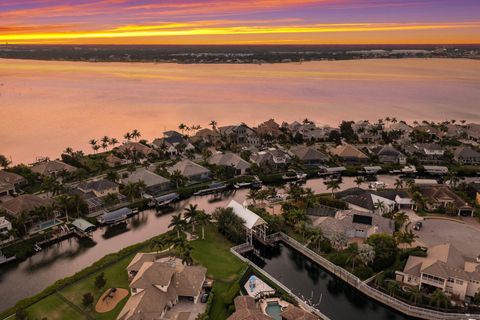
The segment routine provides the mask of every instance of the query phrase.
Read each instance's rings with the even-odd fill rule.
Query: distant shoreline
[[[17,57],[0,57],[0,61],[7,60],[49,62],[67,62],[78,63],[99,64],[104,63],[106,64],[111,63],[134,64],[155,64],[200,65],[273,65],[296,64],[301,64],[315,62],[332,62],[355,61],[371,61],[394,60],[471,60],[475,61],[480,59],[480,57],[398,57],[382,58],[378,57],[346,59],[319,59],[313,60],[291,61],[268,62],[264,61],[260,62],[227,62],[223,61],[219,62],[180,62],[172,60],[159,61],[155,60],[102,60],[60,59],[21,58]]]
[[[303,45],[282,46],[278,45],[252,46],[141,46],[133,45],[129,46],[85,45],[81,46],[67,45],[6,45],[0,45],[0,59],[20,59],[44,61],[103,62],[134,62],[157,63],[198,64],[265,64],[300,63],[314,61],[336,61],[378,59],[394,59],[415,58],[480,59],[480,45],[355,45],[339,45],[335,46]]]

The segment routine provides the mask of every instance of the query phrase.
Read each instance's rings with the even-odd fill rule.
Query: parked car
[[[201,303],[207,303],[209,295],[208,293],[204,293],[201,297]]]
[[[422,222],[419,222],[415,223],[415,224],[413,228],[415,230],[420,230],[423,226]]]

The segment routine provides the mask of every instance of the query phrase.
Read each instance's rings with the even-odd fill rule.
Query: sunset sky
[[[223,0],[61,0],[0,0],[0,42],[32,44],[250,44],[448,44],[480,43],[480,0]]]

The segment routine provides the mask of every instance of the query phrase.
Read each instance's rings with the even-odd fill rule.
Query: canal
[[[196,204],[210,214],[217,207],[226,205],[232,198],[241,203],[245,200],[248,189],[242,189],[226,195],[218,201],[212,201],[212,196],[194,197],[179,203],[176,211],[172,213],[158,216],[151,210],[142,212],[129,220],[128,227],[120,232],[106,228],[99,228],[93,235],[93,241],[80,242],[73,238],[64,241],[38,253],[24,261],[17,263],[13,262],[7,265],[0,266],[0,311],[12,306],[18,301],[38,293],[56,281],[65,277],[70,276],[95,262],[107,254],[115,252],[133,244],[141,242],[167,231],[172,215],[181,211],[191,203]],[[329,192],[324,185],[324,179],[309,179],[304,187],[312,188],[316,193],[322,193]],[[344,177],[341,186],[341,190],[355,186],[353,177]],[[393,186],[396,176],[378,176],[379,180],[387,182],[388,186]]]
[[[259,256],[249,253],[246,257],[290,289],[293,293],[318,309],[332,320],[357,319],[380,320],[395,320],[412,319],[393,310],[369,298],[328,272],[296,250],[280,241],[277,246],[269,248],[260,247]]]

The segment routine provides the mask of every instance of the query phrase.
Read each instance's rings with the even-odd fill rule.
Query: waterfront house
[[[109,194],[119,194],[119,185],[109,180],[105,179],[100,179],[98,180],[94,180],[80,183],[77,188],[83,192],[86,193],[92,192],[95,196],[99,198],[107,196]]]
[[[475,150],[470,147],[464,146],[463,146],[456,148],[454,151],[454,158],[457,163],[464,165],[479,165],[480,163],[480,152],[479,152]]]
[[[36,195],[28,194],[24,194],[11,199],[4,202],[0,204],[0,208],[5,209],[7,213],[15,217],[19,217],[23,213],[28,213],[39,207],[51,205],[52,200],[48,198],[43,198]]]
[[[210,170],[192,161],[188,160],[183,160],[178,162],[172,166],[166,169],[172,175],[175,171],[179,171],[183,176],[187,178],[191,181],[201,181],[209,179],[211,174]]]
[[[394,233],[395,229],[394,221],[370,212],[354,210],[340,210],[336,212],[334,217],[328,216],[311,216],[312,225],[317,228],[321,229],[322,235],[331,240],[338,234],[344,234],[349,240],[354,239],[365,239],[372,235],[383,233],[392,235]]]
[[[272,148],[270,149],[261,151],[251,154],[250,161],[257,164],[261,168],[271,168],[277,170],[283,170],[287,168],[289,163],[290,163],[291,159],[290,155],[284,151],[279,149]]]
[[[45,160],[34,164],[31,168],[32,172],[37,173],[41,175],[58,177],[62,172],[71,173],[76,172],[77,168],[58,160]]]
[[[406,164],[407,158],[404,154],[391,145],[386,145],[382,146],[376,147],[371,150],[373,154],[375,154],[378,158],[380,163],[393,164],[399,164],[403,165]]]
[[[19,187],[20,187],[27,182],[26,179],[19,175],[15,173],[9,172],[4,170],[0,170],[0,197],[4,196],[8,196],[15,195],[18,191]]]
[[[417,185],[418,190],[426,200],[426,209],[430,211],[436,211],[434,210],[444,209],[460,216],[472,216],[474,211],[472,207],[449,187],[445,185]]]
[[[151,171],[144,168],[138,168],[133,172],[127,173],[127,176],[121,179],[121,184],[125,185],[129,183],[136,183],[141,181],[145,183],[147,191],[153,193],[164,191],[170,189],[172,185],[169,180]]]
[[[103,210],[105,207],[104,197],[110,194],[116,195],[117,202],[121,202],[126,200],[125,196],[119,193],[119,185],[109,180],[103,179],[96,180],[80,183],[77,188],[71,191],[71,194],[77,195],[81,197],[85,202],[87,204],[89,213],[95,213]]]
[[[253,297],[247,296],[237,296],[234,300],[235,312],[226,319],[229,320],[271,320],[272,318],[263,313],[259,305]]]
[[[43,221],[50,218],[44,217],[40,217],[32,215],[32,212],[37,209],[44,207],[45,208],[50,208],[52,214],[51,217],[58,215],[50,206],[53,202],[50,198],[43,198],[36,195],[24,194],[6,201],[0,204],[0,210],[4,209],[8,216],[10,216],[21,221],[24,225],[25,230],[35,227],[34,222],[41,226]]]
[[[370,211],[380,215],[392,212],[398,209],[413,209],[414,203],[406,191],[398,190],[376,190],[378,191],[370,190],[366,190],[359,188],[349,188],[336,194],[336,197],[347,203],[351,209],[354,209],[362,211]]]
[[[329,160],[328,156],[314,148],[306,146],[299,146],[291,148],[290,152],[291,155],[299,159],[302,164],[306,167],[311,168],[315,168],[320,166]]]
[[[246,146],[256,146],[260,145],[260,138],[256,131],[243,123],[239,125],[224,126],[218,129],[220,134],[227,142],[232,143],[239,145]]]
[[[159,319],[170,319],[169,312],[174,313],[175,306],[181,301],[182,304],[180,312],[189,316],[181,319],[195,319],[199,315],[193,313],[200,308],[195,308],[195,305],[200,303],[200,298],[206,278],[206,268],[199,266],[186,266],[182,264],[180,260],[172,257],[168,257],[148,261],[144,261],[133,276],[130,272],[131,280],[129,284],[131,295],[116,319],[118,320]]]
[[[334,148],[330,149],[330,153],[335,156],[339,157],[340,159],[346,163],[350,164],[365,163],[369,161],[369,159],[367,155],[354,146],[350,144],[343,144],[345,145],[340,145]]]
[[[407,146],[404,148],[407,155],[413,156],[423,163],[438,163],[443,161],[443,157],[445,153],[445,148],[438,144],[432,143],[417,143],[412,145]]]
[[[441,244],[428,248],[426,257],[414,256],[410,256],[407,261],[403,271],[396,271],[396,279],[404,284],[417,287],[424,291],[431,292],[438,289],[453,297],[463,300],[467,298],[473,298],[480,289],[480,260],[463,256],[462,253],[451,244]]]
[[[229,152],[225,153],[218,153],[214,154],[208,159],[208,163],[212,165],[220,166],[224,166],[231,167],[235,169],[236,175],[241,175],[249,173],[251,164],[243,159],[239,155]]]

